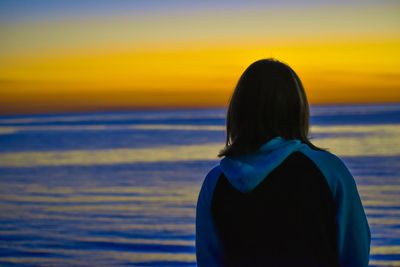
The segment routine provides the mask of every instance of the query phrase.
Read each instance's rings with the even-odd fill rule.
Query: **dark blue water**
[[[204,175],[218,160],[216,156],[224,141],[224,109],[207,109],[203,110],[183,110],[35,115],[0,117],[0,266],[195,266],[194,230],[196,198]],[[371,266],[400,266],[400,105],[360,105],[356,106],[312,106],[312,120],[311,137],[315,144],[329,148],[343,159],[355,177],[372,231]]]

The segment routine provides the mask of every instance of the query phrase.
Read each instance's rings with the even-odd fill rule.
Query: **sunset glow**
[[[305,86],[311,103],[400,102],[400,92],[400,3],[389,1],[338,1],[335,5],[317,4],[312,1],[291,2],[286,0],[279,4],[252,2],[247,6],[222,2],[216,6],[207,1],[203,4],[176,4],[170,6],[161,2],[154,2],[152,7],[144,1],[123,2],[89,1],[36,1],[37,6],[1,0],[0,5],[0,96],[0,114],[60,111],[103,110],[156,107],[205,107],[226,105],[233,88],[240,75],[251,62],[261,58],[274,57],[287,63],[297,71]]]

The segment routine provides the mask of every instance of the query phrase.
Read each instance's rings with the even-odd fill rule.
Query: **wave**
[[[115,125],[97,124],[99,125],[73,125],[29,126],[0,126],[0,134],[11,134],[21,132],[28,132],[32,131],[39,132],[64,131],[108,131],[131,130],[169,130],[192,131],[224,131],[226,126],[214,125],[200,125],[180,124],[176,125],[172,124],[139,124]],[[312,134],[327,133],[352,133],[375,134],[389,133],[390,134],[400,134],[400,124],[379,124],[375,125],[335,125],[327,126],[315,125],[310,127],[310,131]]]
[[[217,160],[217,154],[219,150],[223,148],[224,143],[205,143],[207,144],[164,146],[148,148],[127,148],[113,149],[50,151],[40,152],[35,151],[3,153],[0,154],[0,167],[22,167],[45,166],[74,165],[101,165],[124,164],[155,162],[193,161],[204,160]],[[389,129],[385,132],[381,130],[373,129],[381,135],[357,136],[345,136],[313,139],[313,143],[318,146],[329,149],[333,153],[339,156],[400,156],[400,136],[397,130]],[[352,126],[354,131],[358,130]]]

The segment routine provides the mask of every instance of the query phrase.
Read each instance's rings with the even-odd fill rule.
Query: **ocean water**
[[[224,129],[225,109],[188,109],[149,111],[82,113],[9,116],[0,116],[0,266],[196,266],[194,241],[196,200],[201,183],[209,169],[218,163],[217,152],[223,147],[225,135]],[[372,230],[371,266],[400,266],[400,104],[385,105],[311,106],[311,140],[317,145],[329,149],[343,159],[355,178]]]

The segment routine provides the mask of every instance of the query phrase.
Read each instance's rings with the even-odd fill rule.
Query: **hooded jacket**
[[[255,153],[231,157],[225,157],[209,171],[204,180],[198,198],[196,212],[196,253],[198,267],[231,266],[315,266],[368,267],[371,235],[368,223],[354,179],[342,160],[335,155],[326,151],[314,150],[299,140],[288,140],[277,136],[261,146]]]

